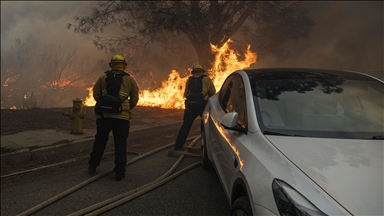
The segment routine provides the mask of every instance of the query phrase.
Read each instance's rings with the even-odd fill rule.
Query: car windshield
[[[367,76],[356,73],[338,72],[322,72],[318,73],[284,71],[284,72],[247,73],[250,79],[258,121],[261,129],[266,133],[292,135],[311,137],[346,138],[373,139],[383,139],[384,133],[383,118],[384,83]]]

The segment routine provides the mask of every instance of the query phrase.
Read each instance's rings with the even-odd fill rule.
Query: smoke
[[[292,56],[286,59],[277,61],[273,56],[267,56],[253,66],[256,67],[310,67],[336,69],[358,71],[363,72],[384,80],[383,63],[384,59],[383,54],[383,27],[383,1],[312,1],[303,3],[309,12],[308,14],[316,23],[311,33],[309,38],[296,41],[292,41],[284,45],[283,49],[290,51]]]
[[[309,15],[316,23],[308,38],[288,42],[282,47],[282,51],[289,49],[291,56],[282,60],[272,56],[264,56],[263,53],[258,53],[260,59],[251,67],[255,68],[266,67],[312,67],[360,71],[384,80],[383,67],[383,31],[383,1],[308,1],[303,3],[309,11]],[[66,23],[74,23],[74,15],[90,15],[93,7],[97,6],[98,2],[92,1],[1,1],[1,39],[2,61],[1,75],[2,85],[10,75],[3,66],[7,62],[3,62],[4,50],[10,49],[15,43],[15,39],[19,38],[23,41],[30,33],[43,44],[55,44],[67,49],[77,48],[77,56],[91,55],[96,61],[105,61],[105,66],[100,65],[94,72],[95,78],[109,68],[107,63],[111,54],[100,51],[91,43],[97,33],[83,34],[76,34],[71,30],[66,29]],[[132,57],[133,75],[142,78],[151,72],[155,81],[159,84],[165,79],[172,69],[185,70],[196,62],[197,58],[190,45],[178,49],[184,49],[184,53],[175,57],[168,56],[161,52],[159,45],[154,45],[151,60],[146,56],[140,56]],[[60,94],[60,98],[50,98],[56,102],[50,105],[55,107],[72,106],[72,100],[78,97],[84,99],[87,93],[84,87],[84,91],[79,92],[68,91]],[[119,36],[127,33],[112,26],[105,30],[104,36]],[[13,101],[9,101],[8,107],[2,103],[2,107],[9,109],[9,105],[21,100],[18,98]],[[189,59],[185,65],[178,65],[180,59]],[[43,99],[41,94],[37,102],[39,107]],[[33,67],[33,71],[29,71],[31,78],[37,69]],[[4,90],[2,86],[2,102],[4,98]]]
[[[79,98],[84,99],[88,93],[85,87],[89,87],[102,72],[108,70],[108,62],[110,55],[100,51],[92,44],[95,34],[86,35],[80,34],[76,34],[72,31],[66,29],[66,24],[73,21],[74,15],[89,15],[92,8],[98,3],[93,1],[79,2],[56,1],[52,2],[43,1],[39,2],[31,1],[24,2],[18,1],[11,1],[7,2],[1,1],[1,78],[2,84],[1,88],[2,108],[8,108],[15,105],[16,108],[47,107],[68,107],[72,106],[72,100]],[[54,81],[59,79],[60,77],[75,80],[78,88],[53,89],[47,90],[38,87],[46,86],[48,81]],[[48,64],[42,64],[43,58],[42,53],[57,54],[62,66],[55,67],[54,63]],[[9,84],[8,89],[3,86],[7,79],[15,76],[17,74],[17,85]],[[76,69],[85,78],[81,81],[76,81],[78,78],[73,75]],[[65,59],[70,57],[74,50],[76,51],[69,64],[65,63]],[[88,72],[87,77],[83,75],[85,70],[95,68],[94,73]],[[106,62],[104,66],[99,63],[104,60]],[[54,71],[62,69],[61,73]],[[53,73],[46,73],[49,69]],[[16,46],[23,47],[17,49]],[[88,81],[84,84],[84,79]],[[89,55],[92,59],[88,59]]]
[[[44,41],[48,43],[54,42],[59,43],[70,42],[70,44],[78,45],[92,38],[92,36],[88,36],[86,35],[79,37],[66,29],[64,25],[72,19],[75,14],[84,14],[86,8],[89,8],[92,2],[62,2],[64,1],[48,2],[44,1],[40,2],[31,1],[27,2],[17,1],[11,1],[7,2],[1,1],[1,34],[2,46],[7,46],[13,42],[15,38],[24,38],[27,34],[32,34]]]

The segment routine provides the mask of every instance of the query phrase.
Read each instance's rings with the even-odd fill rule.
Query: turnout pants
[[[201,118],[202,114],[204,107],[205,109],[206,101],[202,106],[194,109],[190,108],[187,107],[184,112],[183,121],[183,123],[178,133],[174,146],[174,150],[180,150],[183,146],[185,143],[188,136],[190,130],[192,126],[195,119],[199,116],[200,116]]]
[[[126,170],[126,161],[127,163],[126,154],[126,149],[127,141],[129,133],[130,126],[130,122],[126,120],[117,119],[113,118],[98,118],[96,121],[97,128],[97,132],[95,136],[95,139],[93,147],[92,152],[90,153],[89,166],[96,167],[99,165],[103,155],[109,137],[109,133],[112,131],[114,137],[115,155],[115,159],[114,161],[115,165],[114,172],[117,174],[124,174]]]

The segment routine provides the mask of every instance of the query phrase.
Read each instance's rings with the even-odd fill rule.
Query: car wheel
[[[246,196],[243,196],[236,199],[232,206],[230,213],[231,216],[251,216],[253,215],[251,207],[249,200]]]
[[[202,160],[201,164],[204,169],[209,170],[212,168],[211,163],[209,160],[207,152],[206,140],[204,127],[202,127],[201,130],[201,143],[202,141],[201,148],[201,160]]]

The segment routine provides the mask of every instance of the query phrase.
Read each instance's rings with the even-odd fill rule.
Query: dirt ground
[[[67,130],[71,128],[71,121],[68,116],[63,115],[63,112],[70,112],[71,107],[66,108],[37,108],[17,110],[3,109],[1,111],[1,135],[9,135],[28,130],[51,129]],[[171,118],[177,121],[182,121],[183,110],[177,109],[167,109],[137,106],[132,111],[131,125],[140,123],[141,120],[150,118],[159,119],[159,121],[163,118]],[[83,120],[82,129],[92,129],[96,127],[96,117],[93,112],[94,107],[83,107],[83,109],[86,113],[86,118]]]

